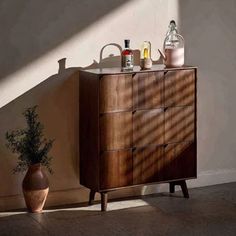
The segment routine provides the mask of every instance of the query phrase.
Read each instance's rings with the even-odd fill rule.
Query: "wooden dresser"
[[[105,69],[96,69],[80,71],[80,179],[81,184],[90,189],[90,204],[94,199],[95,192],[101,193],[102,205],[102,210],[106,210],[107,204],[107,192],[120,188],[166,182],[170,183],[170,192],[174,192],[176,185],[180,185],[185,198],[189,198],[185,179],[196,178],[196,153],[197,149],[196,128],[196,78],[197,71],[196,67],[166,68],[161,65],[155,65],[152,69],[143,71],[136,67],[130,72],[122,72],[119,68]]]

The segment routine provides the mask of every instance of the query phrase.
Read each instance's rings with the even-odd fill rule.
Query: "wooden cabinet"
[[[96,191],[102,194],[102,209],[106,210],[108,192],[120,188],[155,183],[170,182],[170,192],[173,192],[176,184],[181,185],[185,197],[188,197],[185,179],[196,178],[196,71],[196,67],[165,68],[160,65],[155,65],[151,70],[143,71],[137,68],[130,72],[123,72],[118,69],[97,69],[80,71],[80,183],[91,189],[90,198],[91,203]]]

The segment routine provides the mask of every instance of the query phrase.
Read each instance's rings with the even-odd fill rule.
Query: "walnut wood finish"
[[[113,113],[105,114],[100,117],[100,139],[101,149],[102,151],[109,150],[114,150],[127,148],[131,148],[132,146],[132,112],[122,112],[120,113]]]
[[[107,193],[103,192],[101,194],[101,211],[106,211],[107,209],[108,195]]]
[[[151,72],[147,73],[136,73],[133,79],[133,94],[134,108],[137,109],[147,109],[163,107],[164,105],[164,72]]]
[[[169,71],[165,73],[165,99],[164,97],[165,102],[165,106],[177,106],[192,105],[194,104],[195,96],[195,71],[193,70],[179,70],[181,71],[175,70],[177,71]]]
[[[168,108],[165,112],[165,144],[169,143],[185,141],[192,141],[194,140],[195,130],[195,117],[194,106],[189,106],[185,107],[172,107]]]
[[[189,198],[189,195],[186,182],[187,181],[183,180],[181,181],[176,181],[170,182],[170,193],[174,193],[175,191],[175,187],[176,185],[180,185],[184,196],[185,198]]]
[[[193,142],[180,142],[182,143],[170,144],[165,147],[165,155],[162,168],[163,172],[163,180],[171,180],[184,179],[196,177],[196,144]]]
[[[196,67],[170,68],[153,67],[151,71],[142,71],[136,70],[126,73],[113,69],[80,71],[80,78],[80,180],[81,184],[91,189],[90,198],[90,204],[94,200],[95,191],[101,193],[101,200],[102,210],[106,210],[107,206],[108,192],[114,190],[126,187],[156,183],[171,182],[170,189],[173,193],[175,185],[180,185],[186,198],[188,194],[185,179],[196,178],[196,159],[197,155],[196,124]]]
[[[162,170],[163,165],[164,153],[164,148],[165,147],[162,146],[158,147],[153,147],[139,148],[134,151],[133,160],[133,184],[142,184],[154,182],[157,182],[163,179],[163,168]]]
[[[80,138],[79,136],[80,148],[80,183],[85,186],[95,191],[99,191],[99,178],[98,180],[99,172],[99,111],[98,100],[99,96],[98,91],[99,81],[94,74],[88,73],[82,71],[80,72],[79,93],[79,109],[80,113],[79,126]]]
[[[100,169],[100,187],[103,191],[103,189],[107,189],[119,187],[132,185],[132,174],[133,170],[132,159],[132,150],[122,150],[118,151],[104,152],[101,154]]]
[[[95,198],[96,191],[92,190],[90,190],[89,201],[89,205],[92,205]]]
[[[132,109],[133,104],[132,95],[132,75],[128,74],[123,74],[125,75],[107,75],[102,77],[100,81],[100,112],[104,112],[115,111]]]
[[[143,147],[149,145],[157,145],[164,144],[164,110],[162,109],[153,109],[155,110],[151,110],[139,111],[135,112],[133,116],[133,143],[134,147]]]

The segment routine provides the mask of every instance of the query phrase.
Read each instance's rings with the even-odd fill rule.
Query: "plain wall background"
[[[175,19],[186,42],[186,63],[199,66],[198,75],[198,172],[199,178],[188,182],[190,187],[236,181],[235,141],[234,122],[236,114],[234,110],[236,96],[234,91],[235,85],[234,74],[236,57],[235,52],[236,8],[234,0],[221,1],[217,0],[200,1],[182,0],[132,0],[128,1],[122,0],[107,1],[103,0],[77,0],[39,1],[27,0],[19,2],[3,0],[0,4],[0,24],[1,28],[0,47],[1,51],[0,64],[0,209],[10,209],[24,206],[21,190],[21,182],[24,175],[14,175],[10,172],[16,163],[16,158],[6,149],[4,135],[7,130],[24,127],[24,120],[21,114],[25,108],[35,104],[39,105],[40,120],[44,123],[46,136],[57,139],[50,154],[54,156],[53,165],[54,175],[50,176],[50,192],[47,204],[51,205],[87,201],[88,191],[79,185],[78,146],[78,108],[79,104],[78,95],[78,77],[74,73],[79,67],[96,66],[99,61],[101,47],[109,43],[114,42],[123,46],[123,38],[130,38],[132,49],[139,49],[144,39],[152,42],[152,56],[154,60],[158,60],[159,56],[157,51],[162,45],[169,21]],[[112,197],[166,190],[165,185],[163,187],[155,186],[110,193]],[[109,47],[104,50],[104,57],[109,57],[110,53],[118,56],[119,52],[115,47]],[[58,60],[66,58],[65,69],[61,60],[59,69]],[[102,65],[108,65],[114,58],[108,58]],[[120,64],[115,56],[113,64]]]
[[[236,66],[236,1],[232,0],[221,1],[219,0],[198,1],[190,0],[180,0],[179,4],[182,32],[185,38],[187,46],[186,61],[191,64],[199,66],[198,77],[198,143],[199,171],[203,171],[229,169],[236,169],[236,127],[234,123],[236,119],[235,103],[236,99],[236,78],[235,74]]]

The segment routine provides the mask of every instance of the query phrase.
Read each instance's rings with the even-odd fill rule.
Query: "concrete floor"
[[[0,235],[13,236],[28,235],[33,236],[54,235],[58,236],[63,235],[106,235],[113,236],[117,235],[121,236],[126,235],[144,236],[155,235],[173,235],[177,236],[192,235],[200,236],[211,235],[218,236],[236,235],[236,183],[230,183],[221,185],[192,189],[190,191],[190,199],[183,199],[181,192],[177,192],[171,195],[167,193],[146,196],[138,199],[130,200],[118,201],[110,203],[108,212],[99,212],[99,205],[95,205],[90,207],[83,207],[48,210],[41,214],[16,213],[10,212],[0,213]]]

